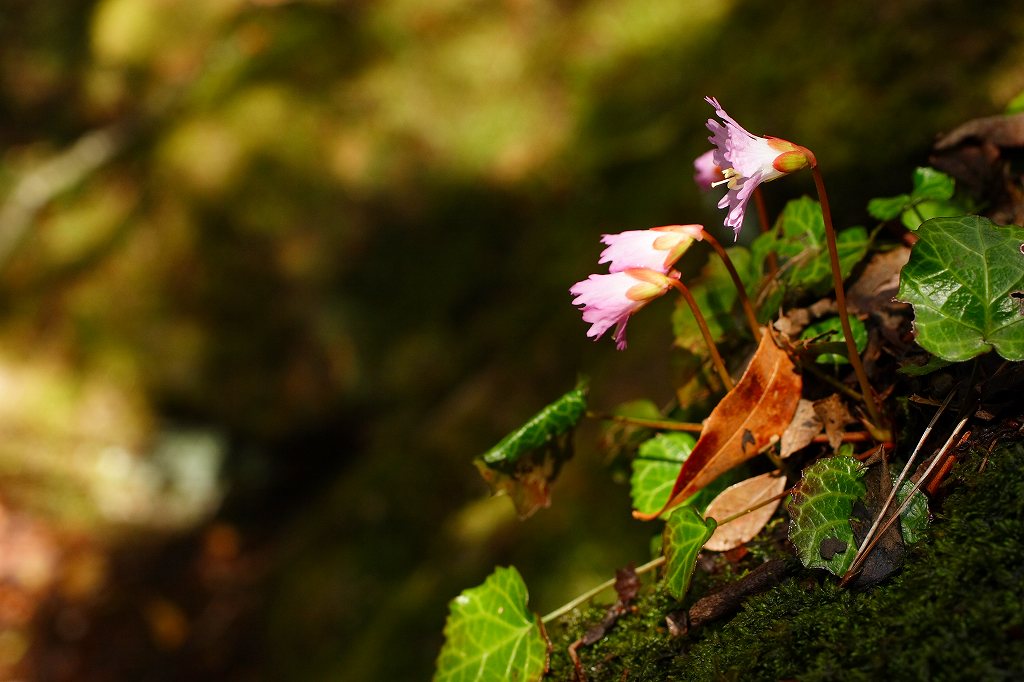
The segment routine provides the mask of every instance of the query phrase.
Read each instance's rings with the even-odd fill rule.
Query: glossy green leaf
[[[682,463],[687,458],[696,442],[695,438],[687,433],[669,433],[658,435],[644,442],[640,447],[637,456],[632,463],[631,492],[633,508],[645,513],[651,513],[660,509],[670,493]]]
[[[919,167],[914,170],[913,181],[913,189],[911,195],[913,199],[943,201],[953,198],[955,187],[953,178],[933,168],[927,167]]]
[[[820,337],[820,342],[834,342],[845,343],[843,335],[841,320],[838,316],[832,316],[817,321],[807,327],[801,335],[801,339],[814,339]],[[849,319],[857,351],[862,353],[867,343],[867,330],[859,318],[852,315]],[[837,353],[824,353],[816,357],[816,362],[823,364],[848,364],[848,360],[845,355]]]
[[[847,455],[837,455],[819,460],[804,469],[802,479],[788,507],[791,517],[789,536],[803,564],[810,568],[824,568],[837,575],[843,575],[853,561],[857,548],[850,520],[854,502],[865,494],[866,490],[862,480],[864,469],[858,461]]]
[[[526,518],[540,508],[548,506],[550,498],[550,484],[556,477],[562,465],[571,455],[571,432],[586,412],[587,385],[585,379],[575,388],[544,408],[519,428],[509,434],[490,450],[474,460],[474,464],[495,493],[508,493],[521,518]]]
[[[674,598],[681,599],[687,591],[690,583],[699,551],[714,532],[717,522],[713,519],[705,519],[690,505],[675,508],[669,518],[664,533],[663,545],[666,558],[664,581],[665,587]]]
[[[445,641],[437,661],[434,682],[475,682],[513,680],[525,682],[540,680],[546,668],[547,645],[541,633],[538,617],[528,610],[528,592],[520,575],[514,567],[498,567],[480,586],[465,590],[449,604],[450,611],[444,630]]]
[[[916,231],[924,221],[937,217],[957,217],[969,212],[967,207],[953,200],[945,201],[937,201],[927,200],[913,204],[912,207],[902,213],[901,221],[908,230]]]
[[[780,277],[788,288],[808,290],[816,294],[822,294],[832,288],[832,276],[823,218],[819,202],[805,196],[788,202],[780,216],[782,235],[775,244],[780,260]],[[841,272],[844,280],[867,252],[870,242],[866,229],[858,226],[839,231],[836,238]]]
[[[644,442],[632,464],[631,495],[634,509],[643,513],[652,513],[660,509],[670,493],[678,475],[681,465],[689,455],[696,441],[692,435],[680,431],[658,435]],[[723,474],[683,502],[701,512],[719,493],[733,483],[747,476],[743,467],[737,467]]]
[[[870,200],[867,207],[868,213],[873,217],[879,220],[891,220],[899,216],[907,207],[911,202],[911,197],[905,193],[897,196],[888,198],[878,198]]]
[[[910,259],[902,269],[898,299],[913,304],[918,343],[929,352],[951,362],[963,361],[994,349],[1006,359],[1024,361],[1024,312],[1021,302],[1024,291],[1024,228],[1014,226],[998,227],[980,216],[963,216],[956,218],[939,218],[926,222],[918,232],[919,240],[913,248]]]

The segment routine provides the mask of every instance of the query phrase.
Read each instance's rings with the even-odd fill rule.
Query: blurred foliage
[[[653,391],[669,399],[675,386],[650,359],[670,353],[664,324],[636,321],[628,355],[588,343],[566,288],[591,270],[595,234],[683,221],[717,224],[722,218],[690,182],[692,158],[707,149],[703,95],[715,94],[735,115],[816,151],[842,224],[863,223],[865,199],[902,186],[938,131],[1003,107],[1024,85],[1021,8],[1012,3],[785,3],[618,0],[413,1],[161,0],[12,1],[0,17],[0,421],[0,497],[120,543],[159,527],[160,507],[110,507],[97,490],[97,472],[149,471],[115,480],[145,502],[172,480],[205,492],[176,527],[193,525],[228,491],[224,512],[264,541],[271,565],[252,637],[266,637],[261,669],[278,678],[405,679],[423,677],[437,655],[447,600],[502,561],[522,566],[541,612],[645,554],[647,542],[628,516],[628,497],[613,490],[593,453],[582,452],[558,485],[560,504],[518,527],[501,500],[488,502],[469,460],[567,385],[584,365],[604,391],[593,403],[609,405]],[[175,478],[176,459],[206,463]],[[792,197],[767,189],[770,211]],[[177,661],[195,680],[201,661]]]

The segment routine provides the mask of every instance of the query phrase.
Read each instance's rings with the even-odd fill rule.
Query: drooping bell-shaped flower
[[[714,107],[721,122],[712,118],[708,120],[707,127],[712,134],[709,139],[714,145],[714,162],[721,169],[723,179],[713,184],[727,184],[728,191],[718,204],[719,208],[728,208],[725,225],[732,228],[737,236],[742,226],[745,208],[757,186],[796,171],[813,166],[817,163],[810,150],[780,138],[755,136],[746,130],[727,114],[716,99],[707,96],[706,101]]]
[[[580,306],[584,322],[592,324],[586,335],[596,340],[614,325],[614,339],[619,350],[626,349],[625,330],[630,316],[651,301],[661,296],[672,287],[672,280],[679,278],[679,273],[674,271],[667,274],[647,268],[632,268],[608,274],[593,274],[571,287],[570,292],[574,296],[573,305]]]
[[[694,181],[702,191],[708,191],[718,182],[724,179],[721,169],[715,162],[714,158],[715,150],[712,148],[695,159],[693,163],[694,167]]]
[[[666,274],[694,241],[703,240],[703,229],[702,225],[690,225],[672,225],[640,230],[625,231],[621,233],[603,235],[601,241],[608,246],[601,254],[599,263],[609,263],[610,272],[616,272],[632,268],[646,268]]]

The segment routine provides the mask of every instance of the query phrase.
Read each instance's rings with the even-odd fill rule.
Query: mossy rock
[[[602,641],[579,651],[589,680],[841,680],[1024,679],[1024,445],[1018,444],[987,456],[976,452],[965,459],[949,480],[950,493],[926,538],[913,547],[902,570],[884,584],[862,592],[839,588],[833,578],[818,571],[803,571],[765,593],[748,599],[737,615],[679,641],[669,638],[663,616],[679,606],[664,596],[650,595],[639,601],[636,613],[623,617]],[[550,680],[575,679],[565,648],[590,624],[600,619],[600,607],[577,614],[565,629],[552,630],[554,648]]]

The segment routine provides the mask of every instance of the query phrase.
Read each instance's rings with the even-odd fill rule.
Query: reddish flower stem
[[[722,260],[735,286],[748,324],[755,340],[760,339],[761,335],[760,327],[745,288],[729,256],[719,242],[705,230],[702,238],[709,243]]]
[[[679,280],[671,279],[671,283],[680,293],[689,306],[707,345],[714,365],[727,390],[731,391],[734,385],[708,327],[705,319],[688,288]]]
[[[845,293],[838,255],[836,237],[826,190],[818,165],[816,163],[811,167],[821,206],[825,228],[839,316],[848,352],[848,358],[856,375],[870,420],[884,434],[886,430],[885,425],[875,401],[875,396],[864,369],[854,339],[848,315]]]

